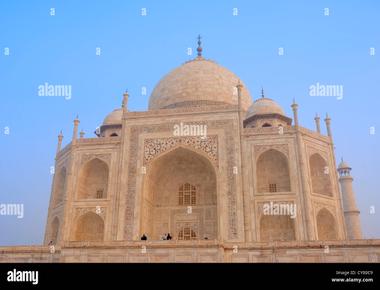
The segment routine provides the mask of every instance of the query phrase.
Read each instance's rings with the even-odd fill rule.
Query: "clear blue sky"
[[[316,112],[324,116],[327,111],[331,115],[337,160],[342,156],[353,168],[354,184],[365,237],[380,237],[380,176],[379,172],[380,100],[379,92],[380,78],[380,2],[375,0],[353,1],[170,1],[0,1],[0,203],[24,203],[26,216],[22,219],[11,216],[0,216],[0,245],[29,244],[41,244],[43,237],[52,180],[49,170],[53,166],[58,132],[62,129],[65,137],[64,144],[68,143],[72,134],[72,120],[79,114],[81,128],[90,136],[106,115],[120,105],[123,91],[128,88],[131,94],[129,110],[147,110],[148,98],[154,86],[165,73],[192,57],[187,55],[187,47],[196,48],[196,35],[203,35],[204,56],[234,71],[245,83],[254,98],[258,97],[262,85],[267,96],[276,99],[291,116],[290,103],[294,97],[299,104],[300,123],[305,127],[314,128],[313,118]],[[309,86],[318,82],[345,86],[342,101],[332,97],[309,97]],[[38,97],[37,87],[45,83],[72,85],[72,99],[66,100],[62,97]],[[148,95],[141,96],[141,86],[146,86]],[[140,16],[141,8],[147,8],[147,17]],[[284,47],[284,56],[278,56],[278,47]],[[369,54],[370,47],[377,49],[374,57]],[[369,135],[370,126],[375,126],[375,135]],[[324,8],[330,8],[330,16],[324,16]],[[4,48],[10,48],[10,56],[4,56]],[[49,16],[52,6],[56,11],[56,16]],[[101,55],[96,57],[96,47],[101,47]],[[10,135],[4,134],[4,127],[10,127]],[[233,16],[233,8],[238,8],[238,16]],[[375,214],[370,214],[370,206],[375,206]]]

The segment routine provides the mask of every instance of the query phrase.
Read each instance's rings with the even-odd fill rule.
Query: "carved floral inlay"
[[[218,159],[218,140],[216,135],[208,136],[204,140],[200,137],[191,136],[193,137],[178,137],[160,138],[144,139],[144,165],[149,163],[153,159],[157,156],[164,152],[176,147],[180,145],[189,146],[197,150],[203,151],[213,162],[217,163]]]

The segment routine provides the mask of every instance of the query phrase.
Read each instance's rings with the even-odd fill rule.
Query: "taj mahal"
[[[108,114],[93,138],[86,138],[84,132],[79,130],[79,118],[74,119],[72,139],[63,147],[63,133],[58,136],[54,176],[43,245],[24,247],[2,247],[3,255],[0,261],[61,262],[380,262],[380,240],[363,240],[359,212],[356,203],[350,165],[344,160],[336,160],[330,116],[313,116],[316,128],[304,128],[298,117],[299,108],[295,100],[288,100],[293,116],[288,116],[280,105],[263,91],[254,98],[239,77],[214,61],[205,58],[199,37],[196,57],[174,69],[162,78],[151,93],[148,110],[136,112],[128,110],[129,93],[125,92],[120,99],[121,106]]]

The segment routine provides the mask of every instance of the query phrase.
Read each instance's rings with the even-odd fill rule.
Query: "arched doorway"
[[[67,168],[63,167],[58,170],[54,186],[55,186],[53,198],[53,208],[60,204],[63,200],[65,194],[66,188],[66,169]]]
[[[335,240],[337,239],[336,224],[334,216],[326,209],[324,208],[319,211],[317,215],[317,223],[318,239],[321,240]]]
[[[328,196],[332,196],[332,188],[329,169],[327,165],[327,162],[323,159],[321,155],[316,153],[311,156],[309,161],[310,165],[310,169],[312,185],[312,192]]]
[[[95,158],[85,164],[80,170],[78,183],[77,194],[78,199],[97,199],[106,198],[107,194],[108,184],[108,178],[109,172],[108,165],[103,161],[97,158]]]
[[[174,238],[183,239],[190,237],[189,239],[215,239],[217,236],[217,183],[215,170],[213,164],[205,157],[189,149],[179,147],[155,159],[148,167],[144,182],[144,188],[142,198],[142,211],[140,229],[141,233],[147,234],[149,239],[159,240],[164,233],[170,233]]]
[[[283,192],[287,192],[291,191],[290,179],[288,161],[286,156],[282,153],[274,149],[270,149],[261,154],[258,159],[256,168],[257,176],[257,187],[259,193]]]
[[[92,212],[88,212],[78,218],[75,229],[74,238],[75,241],[102,241],[104,238],[104,223],[102,218],[98,215]]]

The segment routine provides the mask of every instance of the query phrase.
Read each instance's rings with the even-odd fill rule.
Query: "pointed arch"
[[[53,207],[55,207],[60,204],[63,200],[66,193],[66,169],[65,167],[61,167],[58,171],[56,176],[55,185],[54,183],[53,201]]]
[[[217,177],[215,168],[211,161],[203,155],[196,152],[186,147],[180,146],[172,150],[166,152],[150,162],[144,179],[144,183],[142,195],[141,210],[140,234],[145,233],[153,239],[158,239],[165,233],[171,233],[176,236],[180,228],[182,228],[184,223],[193,225],[196,224],[198,228],[193,228],[197,238],[206,236],[210,239],[216,238],[218,229],[217,212]],[[188,212],[188,207],[191,207],[190,212]]]
[[[77,190],[77,199],[99,199],[107,197],[109,170],[108,165],[103,161],[97,158],[94,158],[83,165],[80,171],[79,176]]]
[[[102,218],[98,215],[92,212],[88,212],[79,217],[77,220],[75,228],[74,239],[76,241],[102,241],[104,238],[104,222]]]
[[[332,187],[330,175],[330,171],[326,161],[320,154],[316,153],[310,156],[309,161],[310,167],[310,171],[312,186],[312,192],[317,193],[323,195],[332,196]]]
[[[256,164],[257,186],[257,190],[259,193],[276,192],[287,192],[291,191],[290,175],[289,170],[288,160],[286,156],[281,152],[277,150],[273,149],[269,149],[261,154],[258,158]]]
[[[334,216],[332,215],[330,211],[325,208],[324,208],[320,210],[319,211],[317,215],[317,225],[318,239],[321,240],[336,240],[337,238],[337,231],[336,222]]]
[[[161,144],[161,150],[157,150],[157,153],[150,159],[148,164],[155,162],[155,161],[164,156],[170,153],[179,149],[187,150],[191,152],[201,156],[208,160],[214,168],[216,170],[217,166],[218,168],[218,163],[217,158],[213,158],[208,154],[212,149],[207,147],[203,149],[196,148],[192,145],[185,142],[183,142],[173,146],[164,146]],[[164,150],[162,148],[166,148],[164,147],[169,148]]]

